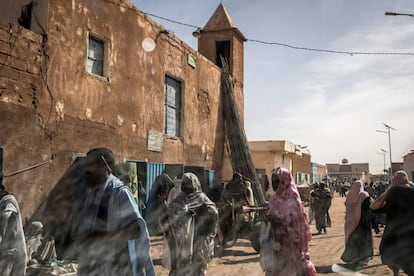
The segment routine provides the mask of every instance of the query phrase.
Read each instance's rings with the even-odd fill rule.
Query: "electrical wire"
[[[357,52],[351,51],[331,50],[325,49],[311,48],[295,46],[283,43],[275,42],[268,42],[259,40],[251,39],[247,39],[247,41],[270,45],[276,45],[294,49],[301,50],[310,51],[323,52],[339,54],[347,54],[352,56],[355,55],[414,55],[414,52]]]
[[[247,38],[247,41],[262,44],[269,45],[273,45],[285,47],[292,49],[306,51],[318,52],[322,52],[336,54],[344,54],[353,56],[356,55],[407,55],[409,56],[414,55],[414,52],[372,52],[356,51],[334,50],[316,48],[304,47],[296,46],[284,43],[278,42],[271,42],[254,39]],[[143,12],[144,15],[150,16],[176,24],[193,28],[200,30],[204,28],[191,24],[189,24],[174,20],[164,17],[149,13]]]
[[[180,25],[186,26],[189,27],[199,29],[203,29],[199,27],[194,25],[185,23],[170,19],[164,17],[149,13],[144,12],[142,13],[148,16],[151,16],[155,18],[161,19],[166,21]]]

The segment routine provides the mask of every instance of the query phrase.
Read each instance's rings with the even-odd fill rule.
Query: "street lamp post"
[[[383,170],[384,177],[384,181],[386,181],[386,176],[385,178],[386,174],[386,161],[385,154],[388,153],[387,151],[381,148],[380,150],[382,151],[377,154],[382,154],[383,156],[384,167]]]
[[[393,172],[392,169],[392,161],[391,144],[391,140],[390,131],[391,129],[395,131],[397,129],[395,129],[388,125],[384,123],[383,124],[387,130],[386,131],[380,130],[375,130],[378,132],[384,133],[388,134],[389,145],[389,149],[390,165],[389,175],[389,179],[392,179]]]

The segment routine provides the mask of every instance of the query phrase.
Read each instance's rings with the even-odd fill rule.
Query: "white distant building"
[[[368,175],[369,177],[369,163],[348,163],[348,159],[344,158],[341,164],[326,164],[327,170],[328,175],[333,182],[346,182],[351,183],[355,179],[362,180],[364,183],[369,181]]]

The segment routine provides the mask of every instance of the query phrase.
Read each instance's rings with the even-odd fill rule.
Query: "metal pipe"
[[[16,171],[12,172],[8,174],[5,174],[2,176],[6,177],[10,177],[26,171],[42,166],[48,163],[49,163],[49,161],[45,161],[28,167],[26,168],[20,169]]]

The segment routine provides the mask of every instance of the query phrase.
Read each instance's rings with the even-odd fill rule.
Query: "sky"
[[[249,141],[268,140],[285,140],[307,147],[312,157],[312,162],[323,164],[330,163],[340,163],[344,157],[351,163],[363,163],[368,162],[372,173],[382,173],[384,166],[384,155],[381,148],[389,152],[388,134],[376,131],[386,131],[383,122],[394,128],[391,132],[392,162],[402,162],[405,155],[414,149],[414,55],[377,55],[339,54],[316,51],[301,50],[275,45],[268,45],[248,40],[244,45],[245,130]],[[141,11],[202,28],[220,3],[224,4],[236,27],[250,40],[282,43],[298,47],[350,52],[391,53],[414,53],[414,17],[404,16],[384,16],[385,11],[414,14],[414,1],[400,0],[288,0],[222,0],[130,0]],[[152,17],[154,20],[196,50],[198,40],[192,36],[194,28]],[[390,155],[385,153],[386,167],[390,165]]]

